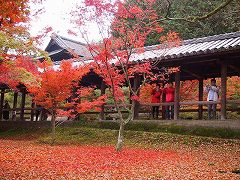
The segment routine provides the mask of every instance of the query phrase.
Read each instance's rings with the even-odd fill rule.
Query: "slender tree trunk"
[[[122,150],[123,144],[124,129],[124,122],[122,118],[120,121],[120,126],[118,136],[116,148],[116,152],[117,150],[118,152]]]
[[[121,115],[120,118],[121,116],[120,121],[120,125],[119,129],[117,142],[116,147],[116,151],[118,151],[118,152],[122,150],[124,142],[124,131],[125,123],[126,125],[129,121],[133,120],[134,114],[134,108],[135,106],[133,101],[131,109],[131,113],[129,115],[128,120],[127,118],[125,122],[124,120]]]
[[[52,110],[52,116],[51,120],[52,130],[52,140],[51,144],[53,145],[55,141],[56,137],[56,132],[55,127],[56,129],[56,122],[55,124],[56,118],[56,110]]]

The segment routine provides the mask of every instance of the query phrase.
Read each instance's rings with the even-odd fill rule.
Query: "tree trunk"
[[[56,133],[54,132],[56,132],[55,127],[56,129],[56,122],[55,124],[56,116],[56,112],[54,109],[52,112],[51,124],[52,126],[52,140],[51,144],[53,145],[55,141],[56,137]]]
[[[116,147],[116,151],[119,151],[117,152],[121,151],[124,143],[124,130],[125,124],[129,123],[128,122],[133,120],[134,116],[134,112],[135,108],[134,110],[135,105],[134,104],[134,100],[131,107],[131,112],[129,114],[128,118],[125,120],[124,120],[122,115],[120,110],[119,112],[118,110],[118,112],[120,119],[120,124],[118,136]]]
[[[123,140],[124,128],[124,124],[123,120],[121,120],[120,125],[118,136],[116,147],[116,151],[118,151],[118,152],[122,150],[123,144]]]

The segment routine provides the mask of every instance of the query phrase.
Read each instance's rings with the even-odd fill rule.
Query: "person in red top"
[[[158,85],[157,83],[156,88],[153,89],[151,93],[152,97],[152,98],[151,102],[154,103],[160,103],[160,99],[162,94],[162,88],[161,90],[159,83]],[[158,118],[159,112],[159,106],[152,106],[152,116],[154,119],[156,113],[156,118]]]
[[[175,88],[173,87],[173,83],[171,82],[169,83],[168,83],[166,88],[164,88],[163,93],[165,93],[166,97],[166,102],[174,102]],[[170,105],[166,106],[166,119],[173,119],[174,113],[174,105]]]

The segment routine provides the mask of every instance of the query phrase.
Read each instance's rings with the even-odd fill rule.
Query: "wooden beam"
[[[3,112],[4,100],[5,90],[1,90],[1,94],[0,103],[0,121],[2,121],[3,117]]]
[[[180,70],[196,78],[197,79],[201,79],[203,78],[199,75],[189,70],[183,69]]]
[[[180,72],[181,71],[175,73],[175,91],[174,106],[174,120],[180,119],[179,118],[179,108],[180,92]]]
[[[134,119],[138,119],[139,117],[140,103],[138,101],[134,101],[134,116],[133,114],[134,118]],[[133,88],[135,92],[140,86],[140,75],[138,74],[137,73],[134,77],[134,83]],[[140,93],[141,92],[138,92],[138,96]]]
[[[18,92],[14,92],[13,106],[12,117],[12,121],[16,121],[16,116],[17,112],[16,107],[17,109],[17,104]]]
[[[24,121],[25,120],[24,117],[25,104],[26,98],[26,92],[24,91],[22,91],[21,107],[20,114],[20,121]]]
[[[199,89],[198,91],[199,95],[198,93],[199,98],[198,96],[199,101],[203,101],[203,79],[202,78],[198,80],[199,84],[199,88],[197,89]],[[202,119],[203,115],[203,107],[204,106],[200,105],[198,107],[198,119]]]
[[[237,72],[239,75],[240,73],[240,68],[236,67],[233,65],[228,65],[228,67],[229,67],[233,70]]]
[[[226,99],[227,83],[227,65],[225,64],[221,64],[221,120],[225,120],[226,118]]]

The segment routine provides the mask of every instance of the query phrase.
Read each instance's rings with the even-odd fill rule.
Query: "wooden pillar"
[[[139,114],[140,104],[139,102],[134,100],[134,116],[133,114],[134,119],[138,119],[139,118]],[[133,89],[136,93],[137,90],[140,86],[140,75],[138,74],[137,73],[134,77],[134,82]],[[140,92],[140,90],[137,95],[139,96]]]
[[[203,79],[202,78],[198,80],[199,84],[199,86],[198,90],[199,88],[198,92],[199,94],[198,95],[198,99],[199,101],[203,101]],[[200,105],[198,107],[198,119],[202,119],[203,117],[203,107],[204,106]]]
[[[26,99],[26,94],[25,90],[23,91],[22,92],[21,106],[20,113],[20,120],[23,121],[25,120],[24,117],[25,101]]]
[[[166,106],[162,106],[162,119],[166,119]],[[162,102],[166,102],[166,94],[164,93],[162,93]]]
[[[176,72],[175,75],[175,90],[174,105],[174,120],[178,120],[179,118],[179,108],[180,92],[180,72]]]
[[[106,86],[104,82],[105,81],[102,81],[101,86],[101,95],[104,95],[106,90]],[[100,116],[100,120],[104,120],[105,118],[104,109],[104,105],[102,105],[101,108]]]
[[[33,121],[34,121],[34,117],[36,113],[35,108],[36,108],[36,104],[32,99],[31,108],[32,108],[31,111],[31,115],[30,120]]]
[[[18,92],[14,92],[13,106],[12,117],[12,121],[16,121],[16,117],[17,109],[16,111],[17,105]]]
[[[5,90],[1,90],[1,94],[0,103],[0,122],[3,118],[3,112],[4,100]]]
[[[221,64],[221,120],[225,120],[226,118],[226,99],[227,83],[227,65],[225,64]]]

